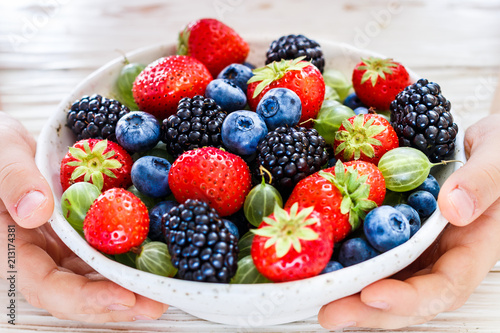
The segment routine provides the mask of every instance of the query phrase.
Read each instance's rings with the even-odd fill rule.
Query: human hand
[[[0,111],[0,247],[7,250],[8,234],[8,225],[15,225],[15,248],[18,291],[24,296],[31,305],[46,310],[58,318],[89,322],[127,321],[145,319],[156,319],[166,311],[167,306],[136,294],[106,280],[80,259],[64,245],[46,222],[51,216],[54,205],[51,189],[36,167],[34,159],[36,145],[34,140],[20,123]],[[3,251],[0,260],[0,276],[5,279],[8,269],[7,251]]]
[[[438,202],[442,214],[450,223],[439,238],[417,261],[393,277],[376,282],[366,287],[359,293],[333,302],[323,307],[319,312],[318,319],[323,328],[333,329],[351,326],[377,328],[394,329],[427,322],[441,312],[454,310],[462,306],[489,271],[500,258],[500,243],[498,239],[500,232],[500,154],[496,153],[500,135],[496,124],[500,121],[500,115],[491,115],[470,127],[465,133],[465,152],[468,159],[467,163],[449,177],[442,187],[439,195]]]

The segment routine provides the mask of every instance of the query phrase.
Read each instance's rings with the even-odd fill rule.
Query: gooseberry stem
[[[271,185],[272,181],[272,175],[266,168],[261,165],[259,168],[260,173],[262,176],[262,181],[261,185],[265,185],[266,184],[265,179],[264,173],[266,173],[269,177],[270,178],[269,182]]]
[[[317,119],[310,118],[298,124],[301,126],[307,123],[308,122],[312,121],[313,122],[317,121],[315,120]]]
[[[123,50],[117,49],[115,50],[122,55],[124,59],[124,61],[123,59],[125,65],[131,64],[130,63],[127,57],[125,52]]]
[[[441,162],[435,163],[430,163],[431,167],[433,167],[439,165],[446,165],[450,163],[461,163],[462,165],[466,164],[462,161],[460,160],[442,160]]]

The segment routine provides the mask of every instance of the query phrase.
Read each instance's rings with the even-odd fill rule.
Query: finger
[[[500,197],[500,154],[496,154],[498,141],[500,140],[500,133],[495,125],[500,119],[500,115],[492,115],[480,121],[468,129],[465,136],[465,143],[466,151],[470,156],[466,164],[451,175],[442,186],[438,199],[440,210],[444,217],[453,224],[461,226],[465,225],[473,221],[479,216],[494,202]]]
[[[318,320],[321,326],[330,330],[336,330],[347,327],[358,327],[377,328],[394,329],[414,325],[421,324],[432,319],[434,317],[423,317],[413,316],[409,317],[403,316],[399,316],[387,313],[382,310],[368,306],[361,301],[359,294],[355,294],[336,301],[322,307],[318,315]]]
[[[159,318],[168,309],[168,305],[163,304],[149,299],[140,295],[136,295],[136,304],[131,308],[127,310],[109,311],[107,313],[87,314],[77,314],[69,315],[66,313],[53,313],[54,316],[61,319],[67,319],[93,323],[120,322],[127,322],[141,320],[154,320]]]
[[[36,307],[43,308],[51,313],[81,314],[104,314],[112,310],[126,310],[132,308],[136,302],[136,298],[133,293],[109,281],[92,281],[85,277],[59,268],[49,255],[42,249],[32,244],[19,240],[16,245],[17,255],[20,259],[16,269],[23,274],[18,274],[19,289],[29,303]]]
[[[35,150],[35,144],[34,140],[20,123],[0,111],[1,120],[0,125],[0,198],[14,220],[20,225],[27,228],[34,228],[46,222],[52,214],[53,206],[53,200],[50,188],[47,182],[42,176],[37,167],[34,160]]]
[[[418,275],[403,281],[392,279],[381,280],[365,288],[361,293],[361,301],[368,305],[382,310],[389,315],[426,317],[433,316],[439,313],[460,307],[485,276],[484,270],[479,271],[474,258],[466,247],[458,247],[444,254],[428,274]]]
[[[500,244],[492,235],[500,234],[500,225],[497,221],[500,214],[500,199],[472,224],[464,227],[453,227],[447,228],[439,243],[439,251],[444,254],[430,267],[417,272],[414,276],[404,281],[389,279],[378,281],[363,289],[360,294],[344,298],[324,306],[318,316],[320,323],[327,328],[339,328],[346,325],[364,327],[393,329],[422,323],[431,319],[440,312],[456,309],[465,303],[467,299],[500,257]]]
[[[447,229],[440,242],[442,255],[430,268],[423,269],[410,278],[404,281],[389,279],[378,281],[362,290],[359,300],[366,305],[380,311],[376,318],[368,316],[362,317],[358,315],[352,320],[357,320],[358,324],[367,327],[394,328],[403,323],[406,317],[409,324],[414,324],[433,317],[439,313],[456,309],[463,305],[475,289],[479,285],[491,268],[500,257],[500,246],[496,240],[487,235],[500,233],[500,226],[497,222],[497,218],[500,214],[500,199],[479,218],[474,223],[464,227],[452,227]]]
[[[112,320],[116,322],[128,321],[145,320],[152,320],[157,319],[168,309],[168,305],[158,302],[152,300],[140,295],[136,295],[136,302],[134,306],[130,310],[122,311],[117,311],[110,313]]]

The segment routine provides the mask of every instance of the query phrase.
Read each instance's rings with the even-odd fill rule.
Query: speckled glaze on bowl
[[[367,285],[396,273],[411,263],[436,239],[447,223],[438,210],[429,218],[418,233],[404,244],[363,263],[330,273],[299,281],[273,284],[243,285],[232,285],[192,282],[158,276],[131,268],[109,259],[88,245],[86,241],[77,233],[63,217],[60,206],[60,199],[62,191],[59,181],[59,165],[69,146],[74,143],[74,137],[69,128],[65,127],[66,113],[73,101],[84,95],[98,93],[112,98],[111,88],[123,64],[123,58],[118,58],[99,69],[88,77],[62,102],[44,127],[39,137],[36,158],[37,165],[51,185],[55,200],[55,210],[50,221],[52,228],[72,251],[105,277],[134,292],[155,300],[177,307],[197,317],[212,321],[246,328],[291,322],[305,319],[317,314],[321,306],[332,301],[358,292]],[[356,49],[346,44],[339,44],[326,41],[319,41],[325,54],[327,68],[333,68],[343,71],[346,76],[350,78],[354,66],[361,58],[378,54]],[[127,55],[130,62],[150,63],[158,58],[175,53],[175,44],[154,46],[138,50]],[[251,50],[248,61],[259,66],[263,65],[265,53],[272,38],[247,38],[251,46]],[[441,184],[459,165],[456,163],[434,168],[433,173]],[[457,150],[455,158],[465,161],[463,150],[463,137],[460,131],[457,140]],[[415,74],[411,73],[413,80],[418,78]]]

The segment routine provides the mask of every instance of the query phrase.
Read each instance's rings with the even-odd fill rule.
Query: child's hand
[[[447,179],[440,192],[438,201],[442,214],[452,223],[444,231],[440,238],[412,265],[392,278],[379,281],[363,289],[361,293],[338,300],[323,307],[318,316],[321,325],[330,329],[351,326],[393,329],[423,323],[432,319],[439,313],[456,309],[463,305],[475,289],[500,257],[500,153],[498,149],[500,115],[492,115],[480,121],[467,130],[465,138],[465,148],[468,159],[467,163]]]
[[[49,186],[38,170],[34,162],[35,142],[22,125],[4,113],[0,112],[0,248],[7,249],[8,235],[8,225],[15,225],[15,242],[17,291],[23,294],[31,305],[45,309],[58,318],[90,322],[127,321],[149,318],[157,318],[166,310],[167,306],[135,294],[105,279],[94,271],[64,245],[46,222],[50,218],[54,206],[53,197]],[[1,251],[0,266],[0,276],[6,280],[8,270],[7,251]]]

